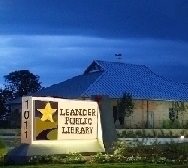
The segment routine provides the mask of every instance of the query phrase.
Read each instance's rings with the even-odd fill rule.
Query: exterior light
[[[180,139],[184,139],[184,136],[180,136]]]

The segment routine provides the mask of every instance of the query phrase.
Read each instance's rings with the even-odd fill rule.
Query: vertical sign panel
[[[21,143],[30,144],[31,144],[32,140],[32,134],[31,136],[32,132],[32,98],[30,97],[23,97],[22,100],[22,114],[21,131]]]
[[[86,140],[93,139],[97,139],[98,136],[97,133],[98,124],[97,126],[98,120],[98,105],[96,102],[71,100],[62,100],[60,101],[59,102],[59,107],[58,132],[58,140],[65,140],[69,139],[78,140],[84,139]]]
[[[33,123],[33,140],[57,140],[58,120],[58,102],[51,101],[47,101],[35,100],[32,102],[34,103],[33,110],[33,116],[34,114]]]

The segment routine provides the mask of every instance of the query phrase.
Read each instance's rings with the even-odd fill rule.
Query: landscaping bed
[[[145,140],[150,138],[139,138],[142,140],[133,142],[131,139],[129,143],[123,141],[119,141],[115,143],[109,151],[105,153],[99,153],[91,155],[87,155],[78,153],[71,153],[67,155],[53,155],[47,156],[49,155],[39,156],[31,156],[26,164],[21,166],[13,165],[7,165],[10,163],[6,163],[7,168],[31,167],[35,168],[36,167],[42,168],[49,167],[53,168],[66,167],[126,167],[131,168],[135,167],[154,168],[161,167],[165,168],[172,167],[179,168],[177,167],[188,168],[188,142],[180,143],[176,143],[172,141],[165,144],[161,144],[157,141],[154,141],[147,145],[145,145]],[[7,151],[20,144],[20,139],[15,136],[15,139],[11,137],[12,138],[5,138],[0,141],[0,156],[4,155]],[[3,160],[1,156],[0,162],[1,166],[6,166]]]
[[[54,164],[54,166],[59,166],[55,164],[59,164],[63,165],[66,164],[67,166],[71,164],[78,164],[78,166],[81,164],[85,166],[90,166],[98,164],[112,164],[117,167],[121,164],[126,165],[132,165],[134,162],[134,165],[138,164],[143,165],[148,165],[152,166],[156,164],[157,165],[176,165],[180,166],[180,165],[188,167],[188,143],[184,143],[178,144],[174,143],[166,144],[157,144],[157,143],[150,145],[143,145],[142,143],[138,143],[134,146],[130,146],[124,142],[118,140],[112,147],[108,152],[104,153],[90,154],[72,153],[65,155],[42,155],[30,156],[24,166],[33,165]],[[5,163],[2,158],[1,165],[6,165],[7,167],[10,163]]]

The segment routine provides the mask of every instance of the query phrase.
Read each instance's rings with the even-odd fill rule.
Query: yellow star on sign
[[[38,109],[36,110],[40,111],[43,115],[41,119],[43,121],[50,120],[48,121],[54,122],[53,117],[52,119],[52,115],[56,112],[57,109],[52,109],[50,103],[48,102],[45,107],[44,109]]]

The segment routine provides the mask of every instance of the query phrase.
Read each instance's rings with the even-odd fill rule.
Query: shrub
[[[112,149],[113,147],[113,154],[116,155],[125,155],[127,146],[125,142],[121,141],[118,141],[114,143]]]
[[[82,163],[86,162],[86,159],[79,153],[71,153],[65,156],[66,155],[39,155],[31,156],[28,161],[29,164],[36,164],[41,163],[39,164],[48,163],[60,163],[69,164],[78,163]]]
[[[121,162],[126,159],[125,158],[124,156],[126,155],[127,149],[126,151],[127,147],[126,143],[121,141],[117,141],[117,142],[113,144],[113,155],[111,157],[111,162]]]
[[[188,129],[188,120],[183,126],[184,129]]]
[[[138,138],[142,138],[143,136],[143,134],[141,130],[137,130],[135,133],[137,137]]]
[[[97,155],[92,156],[91,161],[89,162],[94,163],[106,163],[110,162],[111,158],[112,155],[105,154],[99,153],[95,154]]]
[[[32,164],[36,164],[41,163],[39,164],[50,163],[58,163],[62,161],[62,160],[61,156],[51,155],[34,155],[36,156],[31,156],[28,161],[28,163]]]
[[[164,120],[163,123],[163,128],[166,129],[179,129],[183,128],[183,127],[178,120],[173,121],[169,120]]]
[[[164,154],[167,158],[172,160],[173,159],[177,160],[179,159],[183,160],[181,159],[187,159],[188,157],[188,145],[187,143],[183,143],[179,144],[173,142],[173,141],[170,143],[166,144],[162,146],[163,152]]]
[[[136,134],[131,130],[132,131],[127,131],[126,136],[126,137],[131,138],[136,138]]]
[[[161,146],[156,142],[158,141],[153,142],[153,144],[151,145],[145,145],[144,143],[146,143],[147,139],[143,139],[143,143],[141,142],[138,142],[136,147],[132,148],[132,152],[134,153],[131,153],[135,156],[139,156],[143,158],[145,158],[146,156],[147,159],[156,158],[161,155],[161,150],[159,146]]]
[[[0,164],[4,163],[3,162],[4,155],[7,153],[7,148],[4,142],[0,139]]]
[[[65,159],[65,163],[71,163],[69,164],[78,163],[82,163],[86,162],[86,159],[79,153],[75,153],[77,152],[73,153],[69,153],[69,155],[67,155]]]
[[[146,137],[146,133],[145,129],[142,129],[142,136],[145,137]]]
[[[4,156],[6,154],[7,150],[7,148],[4,142],[0,139],[0,157]]]
[[[117,132],[117,137],[119,138],[123,138],[123,137],[122,133]]]
[[[114,143],[112,147],[112,152],[111,154],[107,154],[97,153],[96,155],[92,156],[91,162],[94,163],[110,163],[121,162],[125,161],[125,155],[127,146],[125,142],[121,141],[118,141]]]
[[[125,129],[123,132],[122,130],[121,136],[123,137],[127,137],[127,131]]]
[[[155,132],[154,128],[152,131],[153,135],[153,137],[157,137],[158,135],[156,130]]]
[[[165,137],[166,136],[163,130],[161,129],[160,128],[161,135],[160,133],[160,137]]]
[[[131,162],[129,163],[138,162],[149,162],[154,163],[169,164],[167,163],[187,164],[188,162],[188,144],[186,143],[179,144],[172,142],[168,144],[160,144],[156,141],[152,143],[154,144],[149,145],[145,145],[145,140],[148,140],[143,138],[143,142],[137,142],[136,146],[127,146],[126,143],[120,141],[116,142],[113,146],[113,151],[110,156],[110,154],[105,154],[99,153],[96,155],[92,157],[92,162],[97,163],[105,163],[126,162]]]

